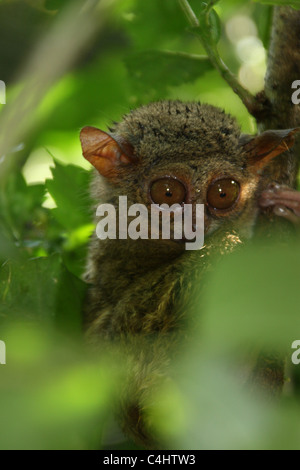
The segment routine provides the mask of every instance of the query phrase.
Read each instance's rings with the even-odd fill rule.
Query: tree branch
[[[290,7],[275,7],[274,12],[273,21],[268,59],[268,64],[265,79],[265,88],[264,93],[267,100],[270,104],[270,108],[269,112],[257,119],[259,130],[263,131],[267,129],[283,129],[296,127],[300,127],[300,106],[292,103],[291,98],[293,91],[291,87],[293,81],[300,79],[300,12]],[[268,167],[265,179],[262,179],[264,187],[273,181],[295,188],[299,169],[300,143],[298,137],[298,142],[289,152],[285,152],[282,157],[274,159]],[[266,219],[273,222],[272,217],[268,214],[264,214],[262,222],[265,227],[264,231],[270,231],[270,224],[266,224]],[[261,224],[258,227],[261,232]]]
[[[181,7],[189,22],[191,26],[196,28],[199,27],[199,23],[198,19],[187,0],[178,0]]]
[[[291,86],[294,80],[300,80],[300,12],[290,7],[275,7],[274,12],[273,21],[268,59],[268,65],[265,80],[265,94],[272,107],[272,111],[258,121],[261,130],[269,128],[285,128],[298,127],[300,124],[300,106],[293,104],[291,100],[292,90]],[[292,153],[299,154],[299,149]]]
[[[291,100],[292,90],[291,86],[293,81],[300,78],[300,12],[288,7],[275,7],[274,11],[267,71],[265,78],[265,89],[263,93],[270,104],[269,112],[257,118],[259,130],[292,128],[300,126],[300,106],[294,105]],[[267,169],[261,181],[260,191],[266,188],[272,181],[295,188],[296,186],[299,164],[300,147],[299,143],[279,157],[274,159]],[[261,388],[276,395],[282,389],[284,382],[284,362],[276,356],[262,354],[257,363],[256,368],[253,372],[254,378],[254,383],[259,383]],[[278,237],[285,243],[290,239],[292,227],[284,220],[273,215],[272,209],[259,214],[255,230],[255,236],[268,243],[274,236]]]
[[[213,6],[216,2],[212,0],[206,5],[198,19],[191,7],[188,0],[178,0],[180,5],[194,32],[200,40],[211,62],[223,78],[240,98],[246,107],[250,114],[256,117],[264,115],[268,106],[265,99],[261,100],[261,95],[254,96],[238,82],[237,78],[232,73],[221,58],[218,52],[216,42],[213,36],[212,28],[210,22],[210,14]]]

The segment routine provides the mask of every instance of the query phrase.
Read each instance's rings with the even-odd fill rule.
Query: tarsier
[[[118,211],[118,196],[127,196],[128,204],[141,203],[148,207],[152,204],[181,204],[183,212],[185,204],[205,204],[205,244],[199,251],[187,251],[182,240],[105,239],[100,241],[95,235],[90,244],[86,280],[91,283],[85,314],[86,335],[89,342],[100,348],[110,342],[122,344],[127,377],[122,388],[118,412],[123,430],[138,443],[148,447],[160,446],[151,414],[152,398],[162,382],[168,378],[168,371],[179,345],[186,340],[187,325],[192,323],[191,312],[195,289],[199,290],[205,269],[213,256],[227,252],[251,236],[260,206],[272,208],[275,213],[293,221],[300,215],[300,194],[288,187],[283,188],[275,184],[262,193],[262,181],[270,161],[275,158],[286,158],[282,154],[293,145],[297,129],[267,131],[257,136],[241,135],[239,127],[234,118],[214,106],[192,102],[162,101],[144,106],[129,113],[107,133],[92,127],[83,127],[80,138],[84,157],[96,168],[93,184],[93,197],[97,205],[101,202],[113,203]]]

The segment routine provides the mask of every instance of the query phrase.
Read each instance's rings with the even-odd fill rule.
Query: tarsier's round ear
[[[131,164],[137,162],[133,155],[133,147],[122,138],[110,135],[102,130],[88,126],[81,129],[80,138],[83,154],[83,155],[98,171],[103,176],[114,179],[118,175],[120,164]]]
[[[257,136],[240,135],[240,144],[246,153],[249,166],[254,172],[258,172],[264,168],[274,157],[290,149],[294,145],[296,133],[300,132],[300,128],[293,128],[295,129],[275,130],[268,130]]]

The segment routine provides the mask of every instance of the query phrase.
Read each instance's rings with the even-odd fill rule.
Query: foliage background
[[[89,195],[89,164],[82,158],[78,135],[81,127],[91,125],[105,129],[130,109],[153,100],[166,99],[197,100],[220,106],[237,118],[243,132],[255,133],[255,124],[238,98],[209,63],[199,42],[189,29],[178,2],[171,0],[64,1],[60,0],[1,0],[0,5],[0,77],[7,85],[6,105],[0,105],[1,136],[0,171],[0,339],[6,342],[7,365],[0,365],[0,405],[1,427],[0,447],[4,449],[27,448],[39,449],[134,448],[117,430],[111,415],[111,397],[113,390],[122,386],[122,370],[105,358],[91,358],[84,346],[81,334],[81,309],[86,285],[81,281],[89,237],[93,229]],[[266,250],[256,247],[222,263],[211,277],[204,302],[205,312],[201,326],[178,365],[178,383],[162,392],[157,409],[157,426],[173,448],[299,448],[299,411],[297,367],[290,364],[291,344],[299,335],[298,307],[300,302],[298,285],[299,247],[293,240],[288,246]],[[219,51],[226,64],[252,92],[258,92],[263,86],[272,10],[271,2],[222,0],[215,6],[220,19]],[[241,392],[234,379],[244,344],[249,342],[288,354],[288,377],[295,376],[293,385],[287,380],[286,392],[276,408],[262,398]],[[202,1],[192,0],[191,4],[196,12],[200,11]]]

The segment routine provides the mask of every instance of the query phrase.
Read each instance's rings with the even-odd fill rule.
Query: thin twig
[[[189,22],[192,27],[199,27],[199,22],[197,18],[188,1],[186,0],[179,0],[179,3]]]
[[[212,38],[210,33],[209,14],[215,2],[211,1],[208,3],[199,20],[190,5],[188,0],[178,0],[179,4],[193,29],[194,32],[200,40],[210,60],[213,65],[224,79],[230,86],[235,93],[239,96],[249,112],[251,114],[256,117],[265,110],[265,106],[261,102],[239,83],[237,79],[222,60],[219,54],[215,43]]]

